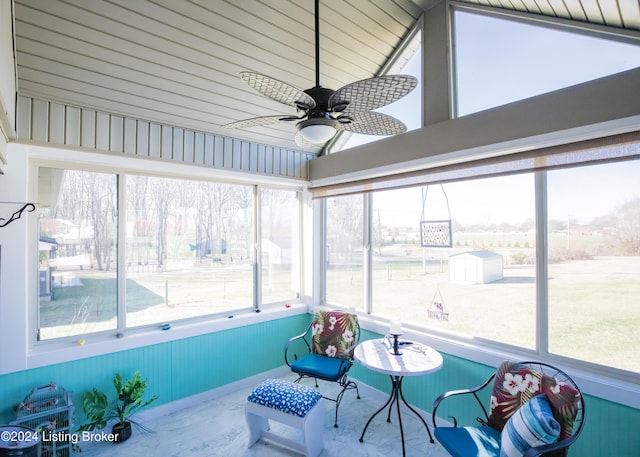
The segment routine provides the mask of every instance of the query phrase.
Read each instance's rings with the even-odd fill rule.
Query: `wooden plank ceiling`
[[[246,118],[276,114],[293,114],[292,109],[264,97],[244,84],[238,76],[239,71],[248,70],[265,74],[303,89],[313,87],[315,78],[314,1],[309,0],[14,0],[19,94],[136,118],[292,149],[300,149],[295,143],[293,126],[282,124],[244,130],[226,130],[221,125]],[[441,0],[320,0],[321,85],[336,89],[348,83],[378,74],[424,11]],[[640,16],[638,0],[470,0],[465,3],[510,9],[636,30],[640,30]]]

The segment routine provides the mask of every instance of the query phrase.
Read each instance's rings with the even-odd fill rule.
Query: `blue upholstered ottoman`
[[[245,409],[245,414],[250,433],[249,448],[261,437],[303,453],[309,457],[317,457],[323,449],[324,412],[321,404],[321,394],[315,389],[285,380],[277,379],[268,379],[256,387],[248,397]],[[302,430],[302,443],[273,433],[269,431],[269,420],[273,420]]]

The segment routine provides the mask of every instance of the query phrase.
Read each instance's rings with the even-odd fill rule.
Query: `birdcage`
[[[73,446],[76,440],[72,430],[73,404],[69,393],[52,383],[46,386],[34,388],[16,408],[16,419],[10,424],[23,426],[37,431],[42,439],[41,457],[73,457]]]

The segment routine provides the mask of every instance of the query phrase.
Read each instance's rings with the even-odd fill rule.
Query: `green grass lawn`
[[[398,318],[416,325],[464,334],[527,348],[535,349],[536,295],[534,266],[506,266],[504,279],[486,284],[470,284],[450,282],[447,264],[435,260],[427,265],[427,272],[423,273],[422,262],[418,259],[391,262],[378,262],[373,269],[373,305],[375,313]],[[592,259],[552,264],[549,269],[549,351],[559,354],[632,371],[638,371],[636,352],[640,342],[640,257],[597,257]],[[362,308],[363,271],[354,267],[329,269],[327,276],[329,301]],[[435,297],[444,302],[449,320],[436,320],[428,318],[428,311]]]
[[[377,257],[373,269],[373,305],[375,314],[400,318],[413,324],[500,342],[535,350],[536,292],[534,267],[530,265],[506,265],[503,279],[487,284],[468,284],[449,281],[448,260],[429,258],[424,271],[421,259],[403,252],[397,256]],[[591,259],[551,264],[549,268],[549,348],[551,352],[638,372],[636,352],[640,342],[640,257],[595,257]],[[250,306],[252,297],[252,273],[250,265],[221,265],[169,271],[129,272],[127,283],[127,324],[131,326],[154,324]],[[116,328],[116,282],[112,275],[86,270],[77,272],[76,285],[55,288],[55,300],[43,301],[40,307],[40,319],[43,339]],[[363,275],[361,266],[338,264],[327,270],[328,302],[363,308]],[[274,270],[270,274],[273,293],[265,289],[265,297],[279,297],[291,282],[291,272]],[[429,319],[428,312],[435,297],[446,306],[448,320]]]

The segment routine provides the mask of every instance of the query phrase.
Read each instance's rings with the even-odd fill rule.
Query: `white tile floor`
[[[154,432],[146,436],[134,430],[134,436],[126,442],[118,444],[109,443],[83,444],[80,457],[144,456],[165,457],[208,457],[212,456],[237,457],[293,457],[301,454],[260,439],[252,448],[247,448],[248,432],[244,415],[244,405],[251,388],[242,388],[219,398],[163,415],[148,415],[143,424]],[[388,398],[373,389],[360,385],[361,400],[357,400],[354,391],[348,391],[345,395],[339,411],[339,428],[333,428],[334,403],[326,401],[326,424],[324,432],[324,449],[320,457],[397,457],[403,455],[397,419],[393,413],[391,423],[386,423],[386,412],[380,413],[369,426],[362,444],[358,440],[368,419]],[[449,455],[436,443],[431,445],[422,423],[411,414],[403,414],[402,419],[404,428],[406,452],[406,457],[445,457]],[[297,430],[272,421],[272,431],[297,437]],[[320,389],[323,393],[334,393],[334,384],[321,382]],[[425,420],[430,424],[430,417],[424,415]],[[313,381],[308,380],[305,385],[313,385]]]

